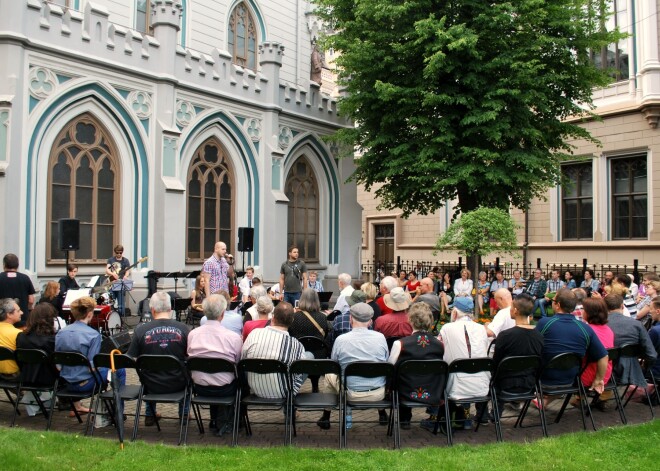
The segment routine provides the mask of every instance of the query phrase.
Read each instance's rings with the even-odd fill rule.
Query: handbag
[[[325,332],[310,314],[306,311],[301,311],[310,321],[317,329],[323,338],[325,338]]]

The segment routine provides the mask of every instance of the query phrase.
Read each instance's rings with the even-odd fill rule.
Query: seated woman
[[[265,328],[269,320],[269,316],[273,309],[273,301],[267,296],[262,296],[257,299],[256,307],[258,318],[255,320],[249,320],[243,324],[242,340],[245,341],[249,335],[254,329]]]
[[[71,302],[71,312],[74,322],[57,333],[55,340],[55,351],[68,352],[79,352],[86,356],[92,365],[94,356],[100,352],[101,342],[101,334],[94,329],[89,327],[89,323],[93,317],[96,303],[92,297],[82,297]],[[63,366],[59,376],[68,383],[67,387],[70,391],[88,393],[94,389],[97,379],[86,367],[79,366],[73,367]],[[117,374],[120,385],[124,385],[126,376],[125,369],[118,369]],[[78,400],[73,405],[79,413],[88,413],[89,409],[82,407]],[[108,368],[99,368],[100,375],[103,382],[107,382]],[[75,416],[72,410],[70,416]]]
[[[43,351],[50,356],[55,350],[55,332],[54,323],[57,312],[51,304],[45,303],[40,303],[32,310],[24,331],[17,336],[17,348],[26,349],[38,349]],[[53,384],[58,375],[57,371],[51,363],[44,364],[26,364],[20,366],[20,371],[21,379],[24,383],[36,386],[45,386]]]
[[[191,293],[191,297],[192,301],[190,307],[190,314],[192,315],[192,319],[201,319],[204,315],[203,311],[202,304],[206,296],[205,286],[206,280],[204,276],[198,275],[195,281],[195,289]]]
[[[463,297],[472,297],[473,286],[473,282],[470,278],[471,274],[470,270],[463,268],[460,273],[460,278],[456,279],[454,283],[453,291],[456,298]]]
[[[420,280],[418,280],[416,271],[413,270],[408,273],[408,281],[405,286],[405,288],[410,294],[413,299],[417,294],[417,290],[420,285]]]
[[[442,278],[438,284],[438,294],[441,300],[441,315],[443,316],[449,312],[449,304],[451,304],[453,300],[454,296],[453,286],[451,280],[451,275],[448,271],[443,274]]]
[[[490,287],[491,283],[487,279],[487,274],[485,271],[481,271],[478,276],[477,289],[477,303],[479,310],[479,314],[483,315],[484,311],[483,310],[485,304],[489,304],[490,291]]]
[[[419,360],[442,359],[444,354],[444,345],[430,333],[433,326],[433,317],[430,307],[424,302],[413,303],[408,312],[408,320],[414,331],[411,335],[395,341],[392,346],[388,361],[398,366],[401,362],[411,359]],[[432,379],[424,376],[420,377],[413,375],[403,375],[398,385],[398,391],[400,396],[433,406],[437,406],[442,398],[438,396],[440,377]],[[412,416],[412,409],[401,405],[399,409],[401,428],[409,430]],[[434,427],[433,423],[429,424]]]
[[[603,299],[592,297],[583,300],[583,318],[592,328],[603,345],[604,349],[614,348],[614,334],[607,324],[608,320],[608,308]],[[585,388],[589,389],[596,375],[597,367],[596,362],[588,363],[581,375],[581,380]],[[607,384],[610,379],[612,371],[612,361],[609,360],[603,383]],[[603,407],[603,401],[609,398],[605,394],[600,395],[600,400],[593,404],[595,406],[599,408]],[[606,391],[611,398],[611,391]]]
[[[53,322],[56,332],[60,330],[66,326],[66,324],[62,317],[62,304],[63,300],[61,294],[60,282],[49,281],[44,289],[43,293],[38,303],[39,304],[48,304],[53,306],[57,312]]]

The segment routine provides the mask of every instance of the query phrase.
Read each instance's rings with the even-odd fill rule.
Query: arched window
[[[288,211],[288,223],[287,246],[295,245],[299,248],[300,256],[307,262],[319,262],[318,247],[319,197],[317,181],[311,166],[305,157],[301,157],[293,165],[287,176],[285,192],[289,200]]]
[[[49,159],[48,206],[48,262],[64,261],[65,253],[59,249],[58,232],[58,220],[62,218],[75,218],[80,220],[80,248],[73,254],[78,263],[98,263],[106,260],[113,247],[118,241],[119,228],[118,223],[120,175],[116,148],[107,130],[92,116],[86,113],[74,119],[66,125],[56,139]]]
[[[197,149],[191,163],[188,175],[188,185],[187,260],[192,261],[200,261],[213,252],[214,245],[218,240],[227,243],[228,253],[233,249],[233,196],[234,183],[226,151],[217,139],[211,137]]]
[[[229,33],[228,42],[228,49],[234,63],[238,65],[252,70],[256,70],[257,34],[256,24],[254,18],[245,2],[239,2],[230,15],[228,29]]]

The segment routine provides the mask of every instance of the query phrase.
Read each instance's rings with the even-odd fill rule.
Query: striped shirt
[[[294,361],[303,358],[304,348],[298,340],[290,336],[288,332],[270,326],[252,331],[243,345],[242,359],[275,359],[289,365]],[[247,377],[249,386],[255,395],[265,398],[284,398],[287,393],[286,376],[277,373],[269,374],[248,373]],[[293,385],[293,394],[297,394],[303,382],[303,376],[295,375]]]

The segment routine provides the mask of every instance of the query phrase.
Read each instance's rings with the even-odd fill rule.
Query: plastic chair
[[[136,361],[136,369],[143,388],[136,407],[136,417],[139,418],[142,404],[144,402],[179,404],[183,404],[183,414],[179,419],[180,423],[179,430],[179,445],[186,443],[186,434],[189,416],[185,411],[189,410],[191,393],[191,380],[184,362],[178,358],[171,355],[140,355]],[[148,377],[149,373],[165,372],[178,375],[184,380],[184,386],[182,389],[174,390],[163,393],[148,392],[149,384]],[[160,431],[160,423],[156,414],[154,418],[158,431]],[[133,433],[137,436],[137,425]]]
[[[238,372],[241,383],[252,374],[257,375],[279,375],[278,381],[284,381],[285,396],[280,398],[264,398],[251,393],[244,397],[240,394],[240,411],[239,418],[245,422],[246,431],[248,436],[252,435],[251,426],[248,415],[248,411],[251,407],[256,410],[284,410],[284,425],[285,429],[284,438],[284,444],[287,445],[290,437],[289,426],[290,426],[289,419],[290,415],[286,410],[290,403],[291,388],[291,384],[287,365],[280,361],[272,359],[242,359],[238,365]]]
[[[59,377],[55,383],[53,399],[51,399],[50,413],[48,419],[47,430],[50,430],[56,398],[61,400],[70,401],[72,410],[79,423],[84,422],[75,407],[74,402],[89,398],[90,400],[90,410],[94,410],[97,394],[100,393],[104,385],[102,379],[98,373],[92,366],[86,356],[79,352],[68,352],[56,351],[51,356],[51,362],[57,365],[73,367],[84,367],[89,371],[90,375],[89,381],[95,381],[92,390],[88,392],[79,392],[70,390],[67,383],[63,378]],[[92,415],[90,412],[87,416],[85,428],[85,435],[89,434],[90,424],[90,420]],[[60,388],[63,383],[64,387]]]
[[[390,418],[387,431],[387,436],[393,436],[398,426],[398,420],[397,395],[393,394],[387,393],[384,399],[376,401],[360,400],[349,400],[347,383],[350,377],[374,378],[385,377],[385,390],[391,389],[390,387],[395,377],[395,366],[387,362],[377,362],[359,361],[347,364],[344,372],[343,393],[343,424],[346,424],[347,408],[349,407],[354,410],[381,409],[390,409]],[[343,446],[347,447],[347,433],[344,425],[341,431],[343,434]],[[397,447],[397,439],[394,435],[394,446]]]
[[[585,410],[591,421],[592,427],[595,432],[596,428],[591,412],[590,406],[586,398],[586,391],[583,385],[580,377],[582,372],[582,356],[573,352],[566,352],[558,355],[552,358],[543,368],[540,374],[539,385],[539,392],[543,398],[546,395],[565,395],[565,400],[554,422],[559,422],[570,400],[571,396],[575,394],[579,396],[580,400],[580,408],[583,427],[586,430]],[[577,373],[567,374],[567,383],[558,385],[550,385],[543,382],[543,375],[546,370],[559,370],[569,372],[573,371]]]
[[[239,400],[239,395],[240,385],[236,384],[236,393],[230,396],[210,396],[201,394],[197,392],[193,380],[193,396],[191,401],[191,405],[200,434],[205,433],[203,423],[200,406],[205,405],[233,407],[232,440],[232,446],[236,446],[238,430]],[[227,360],[220,358],[212,358],[192,357],[187,360],[188,373],[199,372],[210,374],[230,373],[237,379],[236,365]]]
[[[429,383],[439,380],[438,391],[435,392],[442,400],[437,404],[431,404],[428,402],[421,402],[402,395],[398,392],[398,407],[403,406],[411,408],[418,408],[437,407],[438,411],[436,423],[433,433],[437,434],[441,422],[444,422],[445,428],[447,432],[447,445],[451,447],[452,441],[450,426],[448,418],[449,414],[448,402],[446,399],[446,386],[448,378],[448,370],[449,366],[445,361],[436,359],[428,360],[416,360],[413,359],[404,361],[397,366],[395,383],[396,387],[404,381],[407,375],[424,376],[428,377]],[[400,423],[400,418],[397,414],[398,419],[396,426],[395,434],[397,448],[401,448]],[[440,409],[444,410],[444,419],[441,418]]]
[[[458,359],[449,364],[448,372],[451,378],[451,374],[468,374],[472,375],[487,372],[492,376],[494,372],[495,368],[493,359],[486,357],[482,358],[472,358]],[[477,411],[476,424],[474,431],[476,432],[479,427],[479,423],[482,419],[484,414],[488,412],[487,403],[492,399],[489,390],[485,395],[481,395],[466,397],[453,397],[449,391],[447,391],[447,401],[449,404],[454,403],[483,403],[484,405]],[[451,426],[448,427],[448,434],[451,434]],[[471,420],[467,416],[463,421]]]
[[[19,383],[17,380],[16,382],[0,379],[0,387],[5,393],[7,397],[8,401],[12,406],[12,409],[16,410],[16,404],[18,401],[18,389]],[[0,361],[15,360],[15,352],[5,347],[0,347]],[[15,400],[11,395],[12,392],[16,397]]]
[[[491,379],[490,388],[497,435],[497,440],[502,442],[501,418],[500,403],[525,401],[513,427],[522,427],[522,422],[528,410],[531,401],[535,399],[541,403],[542,399],[538,389],[538,380],[542,365],[540,356],[531,355],[529,356],[514,356],[505,358],[497,365],[495,373]],[[534,384],[530,389],[508,390],[502,387],[502,383],[508,379],[526,377]],[[543,435],[547,437],[547,427],[544,413],[541,407],[539,413]]]
[[[20,375],[17,393],[19,397],[23,392],[27,391],[31,392],[46,420],[50,417],[50,408],[46,407],[40,396],[40,392],[48,392],[51,396],[51,401],[55,401],[53,395],[56,385],[56,381],[54,380],[49,384],[36,383],[25,381],[24,375]],[[36,365],[45,366],[51,369],[52,375],[56,379],[60,373],[52,362],[48,353],[39,349],[24,349],[18,348],[15,353],[16,360],[19,366],[28,365]],[[11,426],[15,425],[16,416],[19,414],[17,401],[15,405]]]
[[[115,410],[116,404],[115,404],[113,391],[107,390],[100,393],[99,398],[101,400],[96,402],[96,406],[93,411],[94,416],[92,422],[90,435],[93,435],[95,428],[95,419],[98,414],[98,406],[101,401],[105,404],[107,409],[110,413],[111,419],[114,423],[116,415]],[[142,393],[142,384],[138,385],[124,385],[120,387],[119,395],[122,401],[137,401]],[[136,364],[134,359],[126,355],[114,355],[114,360],[116,369],[136,369]],[[96,369],[103,368],[111,368],[110,354],[101,353],[94,356],[94,364]],[[131,441],[134,441],[137,433],[137,428],[139,420],[139,416],[136,411]]]
[[[296,427],[295,410],[311,411],[332,410],[339,410],[339,447],[342,448],[342,412],[341,408],[342,404],[341,397],[341,367],[336,361],[327,359],[305,359],[295,361],[289,366],[290,383],[293,383],[293,375],[319,375],[333,374],[337,376],[340,382],[340,394],[315,392],[307,393],[299,393],[295,396],[292,396],[292,407],[288,408],[291,414],[290,420],[291,426],[290,432],[296,437]]]

